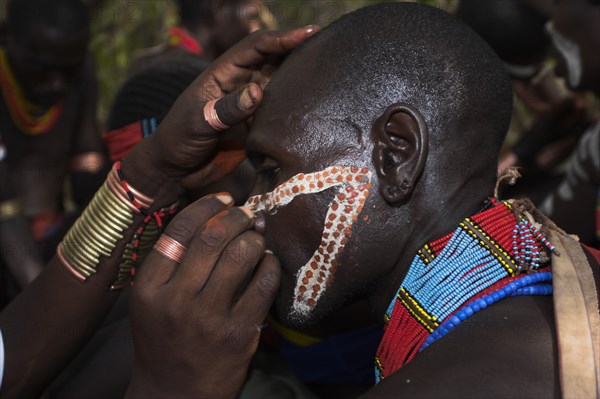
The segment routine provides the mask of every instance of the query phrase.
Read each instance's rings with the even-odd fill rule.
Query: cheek
[[[258,210],[263,209],[276,216],[267,219],[267,244],[275,245],[272,249],[280,258],[284,272],[289,279],[295,272],[296,284],[294,291],[294,314],[299,318],[306,318],[315,307],[322,295],[333,282],[339,265],[339,257],[352,235],[352,225],[357,222],[372,188],[372,173],[367,169],[354,166],[333,166],[321,171],[308,174],[300,173],[280,185],[272,192],[250,198],[247,203],[252,209]]]
[[[319,201],[315,196],[300,196],[296,198],[287,206],[280,209],[273,215],[266,217],[266,225],[265,236],[268,248],[272,250],[278,256],[284,273],[286,277],[294,278],[299,268],[308,261],[321,241],[324,227],[324,221],[329,202],[332,196],[324,193]]]

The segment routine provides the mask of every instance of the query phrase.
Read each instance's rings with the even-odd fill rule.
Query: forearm
[[[76,280],[55,257],[35,281],[4,309],[0,317],[0,326],[3,335],[5,350],[5,373],[2,386],[1,396],[9,398],[31,398],[40,397],[46,387],[55,376],[81,348],[107,313],[119,293],[105,290],[101,282],[103,276],[99,274],[83,284]],[[119,263],[106,261],[103,265],[108,272],[111,268],[110,263]]]
[[[39,248],[31,236],[27,222],[23,216],[19,215],[7,220],[0,220],[0,254],[11,274],[15,279],[20,287],[23,288],[30,284],[40,273],[43,268],[43,261],[39,252]]]
[[[58,250],[58,255],[50,263],[35,282],[17,297],[0,315],[0,327],[3,333],[5,350],[5,374],[1,393],[3,397],[39,397],[49,382],[67,363],[86,341],[105,316],[118,295],[118,288],[128,281],[130,262],[123,256],[136,231],[143,223],[146,215],[132,211],[131,204],[126,205],[123,196],[115,195],[116,189],[107,183],[101,188],[88,208],[65,237]],[[145,213],[151,213],[167,204],[165,198],[157,195],[152,206],[145,209]],[[146,186],[134,186],[148,195],[155,195]],[[148,174],[153,173],[146,168]]]

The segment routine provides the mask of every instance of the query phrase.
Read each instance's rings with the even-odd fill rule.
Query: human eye
[[[272,158],[262,154],[258,154],[249,154],[249,158],[251,162],[255,169],[259,183],[263,184],[265,189],[269,189],[275,187],[278,181],[280,176],[281,168],[278,162]]]

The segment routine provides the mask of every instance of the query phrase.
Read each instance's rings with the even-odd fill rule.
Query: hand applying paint
[[[257,347],[262,324],[278,290],[281,273],[279,263],[273,254],[265,250],[265,239],[253,229],[253,215],[249,208],[232,208],[233,198],[226,194],[217,194],[202,199],[184,209],[168,226],[164,234],[187,248],[179,260],[170,259],[155,249],[148,257],[141,268],[131,295],[131,317],[135,348],[135,362],[132,380],[127,394],[127,398],[169,397],[188,398],[229,398],[237,395],[245,379],[250,361]]]
[[[172,197],[181,194],[182,190],[195,188],[210,172],[204,168],[214,156],[225,127],[239,125],[252,116],[262,100],[262,90],[287,53],[318,31],[318,27],[310,26],[285,32],[267,31],[256,32],[243,40],[220,57],[184,91],[163,121],[155,134],[138,144],[123,163],[123,170],[131,184],[154,198],[158,196]],[[223,128],[219,129],[206,118],[206,105],[212,100],[217,100],[213,108]]]

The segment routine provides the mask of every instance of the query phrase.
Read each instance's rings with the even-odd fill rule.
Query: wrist
[[[151,142],[154,136],[150,136],[135,147],[131,152],[121,163],[122,172],[128,184],[147,196],[154,199],[154,208],[159,208],[173,204],[183,195],[184,191],[178,182],[159,166],[159,164],[155,159],[155,155],[151,149]]]

